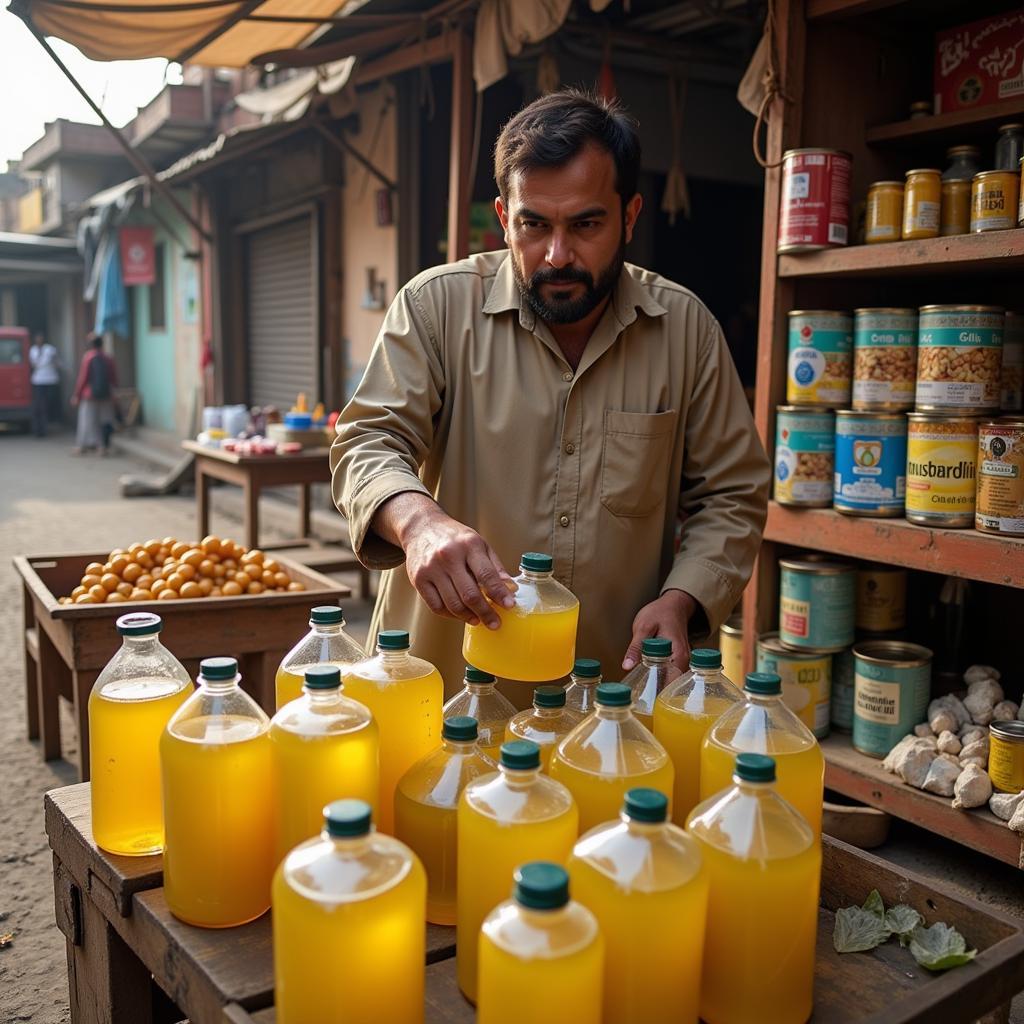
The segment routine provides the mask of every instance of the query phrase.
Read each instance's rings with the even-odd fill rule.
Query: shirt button
[[[568,371],[565,371],[562,376],[563,381],[568,382],[572,381],[574,376],[572,372]]]
[[[565,447],[565,452],[570,455],[574,454],[575,450],[575,446],[571,443],[567,443]]]
[[[570,520],[568,516],[562,515],[559,520],[561,526],[565,527],[569,526]]]

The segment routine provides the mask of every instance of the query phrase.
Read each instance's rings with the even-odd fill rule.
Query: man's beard
[[[625,254],[625,242],[623,237],[612,261],[600,274],[596,282],[589,271],[572,267],[556,268],[536,271],[527,283],[523,276],[518,262],[513,254],[512,261],[515,280],[521,294],[536,315],[549,323],[566,324],[578,322],[590,314],[613,290],[622,270]],[[541,294],[540,287],[544,285],[570,284],[579,282],[584,286],[584,293],[577,298],[570,298],[568,292],[559,293],[556,289],[552,300],[546,300]]]

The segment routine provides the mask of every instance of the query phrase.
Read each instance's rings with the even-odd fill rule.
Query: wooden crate
[[[223,655],[238,658],[245,688],[271,713],[274,707],[273,677],[281,657],[308,629],[309,609],[318,604],[337,604],[340,598],[352,594],[348,587],[285,557],[274,556],[294,581],[304,583],[305,591],[106,605],[60,605],[57,598],[71,593],[91,561],[105,562],[107,553],[19,556],[13,562],[23,582],[28,738],[41,738],[46,760],[61,757],[58,698],[63,697],[74,705],[78,734],[79,778],[88,779],[87,700],[98,674],[121,645],[114,621],[127,612],[153,611],[165,621],[160,641],[195,675],[201,658]]]

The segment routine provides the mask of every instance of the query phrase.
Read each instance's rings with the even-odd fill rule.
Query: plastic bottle
[[[442,925],[456,924],[457,860],[457,814],[459,799],[466,784],[481,776],[494,773],[497,767],[478,748],[478,727],[475,719],[467,716],[456,716],[445,720],[442,731],[442,745],[412,766],[399,781],[395,795],[395,836],[415,851],[427,871],[427,921]]]
[[[505,734],[506,741],[521,739],[534,741],[541,749],[542,771],[548,771],[552,754],[557,744],[582,721],[583,715],[566,707],[566,692],[561,686],[544,685],[535,688],[533,695],[533,707],[518,713],[508,722]]]
[[[674,771],[668,754],[655,737],[631,714],[631,689],[624,684],[603,682],[596,688],[597,709],[559,743],[551,760],[549,774],[567,787],[573,795],[579,809],[580,833],[617,818],[627,791],[638,786],[646,786],[668,794],[673,792]]]
[[[412,765],[441,744],[443,681],[437,669],[427,661],[411,656],[409,633],[398,629],[379,632],[375,656],[353,666],[344,677],[345,694],[369,708],[380,729],[380,774],[379,829],[390,834],[394,828],[394,794],[398,781]]]
[[[525,1018],[534,1024],[602,1024],[601,984],[605,957],[604,940],[595,917],[586,907],[570,899],[569,875],[561,865],[545,862],[526,863],[515,870],[513,897],[498,905],[484,921],[479,939],[480,953],[478,1024],[521,1024]],[[528,999],[530,1008],[525,1014],[523,1002]]]
[[[423,1024],[424,996],[426,878],[417,856],[398,840],[372,829],[370,804],[356,800],[339,800],[324,808],[325,828],[318,838],[304,842],[289,853],[276,872],[273,883],[273,936],[276,1018],[279,1024],[309,1024],[328,1020],[364,1024]]]
[[[299,843],[316,836],[323,825],[323,808],[342,793],[351,798],[364,800],[374,808],[379,798],[379,731],[369,709],[342,694],[339,668],[333,664],[308,667],[301,696],[281,708],[272,719],[270,728],[276,783],[275,817],[277,863]]]
[[[743,701],[743,693],[723,674],[721,652],[710,649],[695,649],[691,653],[689,670],[659,694],[654,710],[654,734],[669,752],[675,771],[672,819],[678,825],[683,826],[689,813],[700,800],[700,775],[701,747],[708,730],[727,709]]]
[[[570,677],[570,683],[566,690],[566,707],[588,715],[596,708],[596,687],[602,680],[600,660],[592,659],[576,659]]]
[[[169,719],[192,691],[192,682],[186,670],[158,639],[163,621],[153,613],[135,613],[118,617],[116,626],[123,645],[98,675],[89,697],[89,722],[92,828],[96,844],[110,853],[131,856],[157,854],[164,848],[164,830],[160,783],[159,739]]]
[[[494,607],[502,622],[500,628],[492,630],[483,625],[465,625],[462,655],[468,663],[502,678],[538,682],[554,680],[566,676],[573,665],[580,601],[553,577],[553,559],[549,554],[523,553],[520,565],[520,575],[516,577],[515,606],[510,609]]]
[[[701,992],[701,1018],[709,1024],[803,1024],[812,1013],[819,889],[822,859],[821,846],[807,822],[776,790],[774,758],[747,752],[736,756],[733,785],[697,806],[688,820],[687,831],[699,842],[710,885]]]
[[[698,1017],[703,943],[708,897],[708,882],[698,843],[668,820],[668,796],[646,787],[627,791],[620,820],[594,828],[578,841],[568,865],[575,897],[597,917],[606,945],[603,1024],[631,1024],[638,1021],[657,1021],[661,1024],[696,1024]]]
[[[312,609],[309,622],[310,631],[284,656],[275,676],[276,710],[301,696],[306,669],[316,665],[330,664],[338,666],[343,675],[350,666],[365,659],[365,650],[344,630],[345,622],[342,608],[334,606],[319,606]]]
[[[632,689],[633,697],[633,714],[649,730],[653,731],[653,715],[657,696],[682,674],[670,660],[673,650],[671,641],[666,638],[657,637],[642,640],[641,661],[621,681]]]
[[[199,687],[174,714],[160,740],[163,802],[166,835],[163,865],[165,898],[171,913],[187,923],[203,927],[231,927],[261,916],[270,906],[270,885],[276,863],[274,852],[274,781],[268,717],[242,689],[234,658],[211,658],[200,662]]]
[[[743,752],[767,754],[776,760],[777,792],[798,810],[820,840],[824,783],[824,759],[819,744],[811,732],[782,701],[780,676],[772,673],[751,673],[746,676],[743,702],[727,710],[710,729],[702,744],[700,782],[701,800],[706,799],[730,787],[735,756]]]
[[[568,789],[540,773],[540,750],[531,741],[514,741],[501,746],[499,771],[474,780],[465,787],[458,807],[458,862],[463,865],[474,865],[477,869],[460,871],[457,883],[457,978],[460,989],[471,1001],[475,1001],[477,989],[478,938],[481,924],[490,911],[509,896],[508,881],[516,867],[530,860],[541,859],[566,863],[578,833],[578,812]]]
[[[517,712],[515,706],[496,689],[494,675],[471,666],[466,666],[463,689],[448,700],[443,707],[444,720],[459,716],[468,716],[476,719],[478,726],[478,746],[496,765],[508,720]]]

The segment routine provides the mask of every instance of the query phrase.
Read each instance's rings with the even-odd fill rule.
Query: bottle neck
[[[756,694],[745,690],[744,695],[748,702],[760,707],[768,708],[781,703],[781,694]]]
[[[635,819],[623,812],[619,817],[627,827],[630,833],[639,836],[647,838],[653,838],[661,834],[664,830],[666,826],[666,822],[646,822]]]
[[[466,692],[479,697],[489,695],[495,692],[495,683],[474,683],[466,681],[464,683]]]
[[[742,779],[735,774],[732,778],[733,784],[745,795],[757,797],[761,796],[775,788],[775,781],[767,782],[755,782],[748,780]]]
[[[123,636],[123,648],[129,650],[133,654],[143,654],[154,652],[161,646],[159,640],[159,634],[153,633],[140,636]]]
[[[507,785],[512,789],[525,789],[535,784],[540,776],[540,767],[529,769],[518,769],[510,768],[504,765],[499,765],[499,769]]]
[[[211,680],[200,675],[197,681],[204,691],[212,695],[225,695],[238,688],[240,684],[241,676],[237,675],[230,679],[224,680]]]
[[[670,660],[670,656],[655,656],[642,654],[642,662],[645,666],[654,667],[668,664]]]
[[[458,740],[442,737],[442,747],[446,753],[453,755],[467,755],[472,753],[477,747],[477,740]]]
[[[385,665],[392,666],[402,665],[408,662],[410,658],[410,652],[408,648],[397,650],[383,648],[378,645],[376,649],[377,654]]]
[[[549,580],[553,578],[553,570],[543,572],[527,569],[520,565],[520,578],[533,582],[537,582],[545,580]]]
[[[549,707],[539,706],[535,704],[533,707],[533,716],[538,719],[545,719],[549,720],[559,718],[565,710],[565,706],[553,707]]]
[[[304,694],[308,697],[310,704],[320,707],[329,706],[338,702],[342,694],[342,690],[340,686],[327,689],[317,688],[313,688],[303,685],[302,689]]]
[[[572,684],[582,687],[591,688],[595,687],[602,681],[602,677],[582,677],[571,673],[570,678]]]
[[[374,830],[371,826],[371,832],[362,835],[347,837],[333,836],[325,828],[321,833],[321,839],[331,843],[336,853],[342,856],[349,857],[358,855],[365,851],[372,837]]]
[[[339,624],[327,624],[310,622],[309,624],[313,632],[321,636],[329,637],[341,635],[343,628],[346,624],[344,618]]]
[[[628,719],[631,715],[631,706],[610,706],[597,703],[595,713],[599,718],[612,721],[622,722]]]

